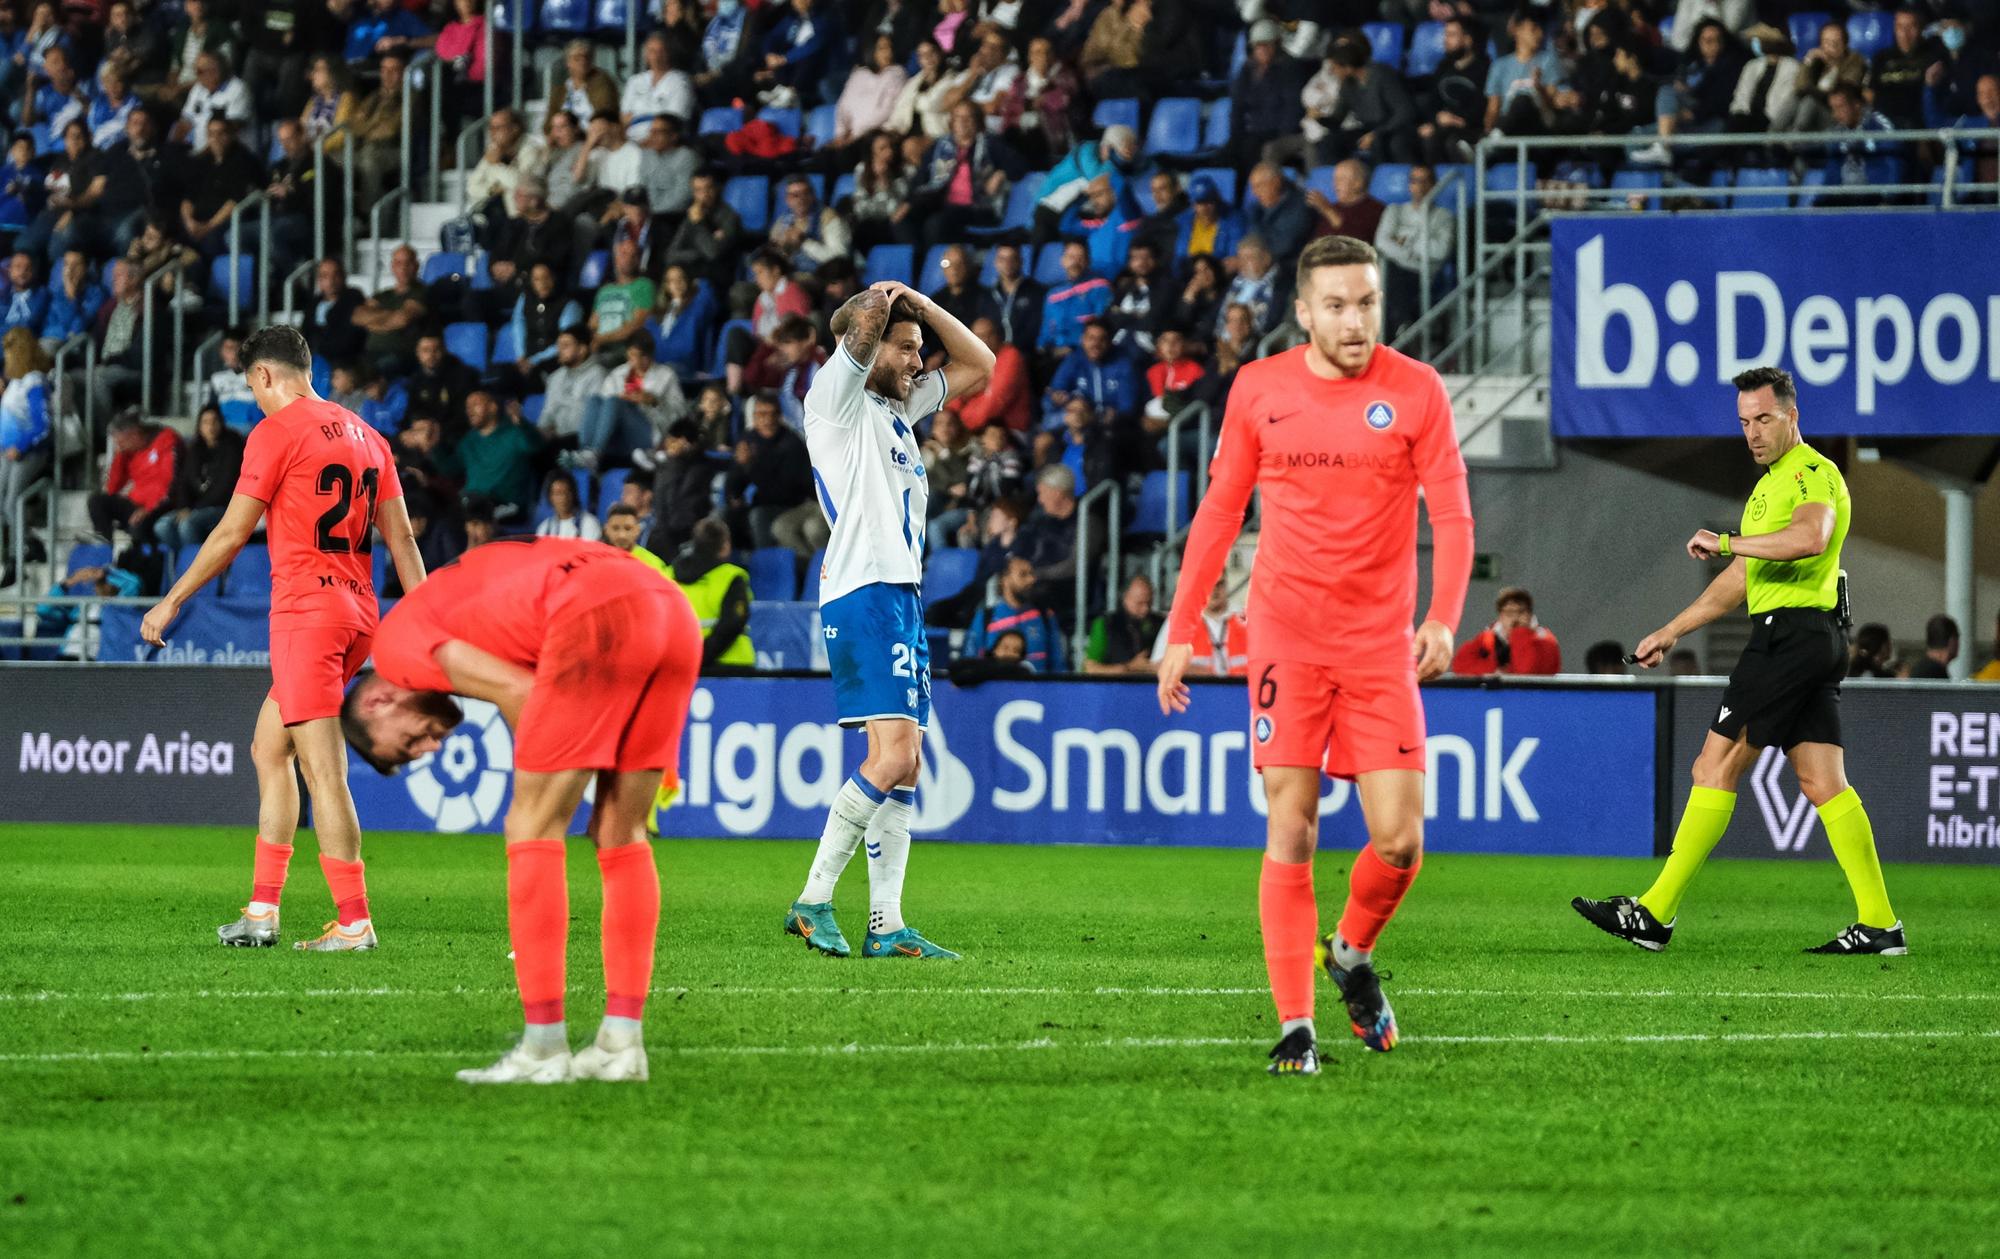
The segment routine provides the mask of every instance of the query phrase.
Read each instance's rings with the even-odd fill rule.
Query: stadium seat
[[[998,282],[996,254],[998,249],[990,249],[986,251],[979,275],[978,282],[982,287],[991,287]]]
[[[1802,56],[1817,45],[1821,28],[1833,19],[1829,13],[1820,11],[1810,11],[1793,14],[1788,21],[1789,33],[1798,55]]]
[[[1150,155],[1190,155],[1200,150],[1202,128],[1202,102],[1193,97],[1170,97],[1156,101],[1144,140],[1143,153]]]
[[[821,573],[826,557],[826,552],[824,548],[815,552],[808,564],[802,588],[799,596],[801,601],[818,603],[821,581]]]
[[[201,543],[192,543],[177,547],[169,558],[171,569],[168,575],[168,580],[177,580],[180,575],[188,571],[200,549]]]
[[[1461,213],[1467,201],[1471,199],[1476,167],[1469,163],[1439,164],[1434,171],[1441,192],[1433,195],[1439,198],[1437,204],[1455,213]],[[1446,187],[1448,177],[1456,175],[1456,180]]]
[[[464,254],[451,251],[439,251],[425,259],[420,274],[421,282],[427,285],[433,284],[447,277],[463,275],[466,260]]]
[[[226,571],[220,594],[237,602],[269,601],[272,571],[269,550],[265,544],[254,544],[243,546]]]
[[[1404,63],[1405,32],[1402,24],[1391,22],[1365,23],[1362,29],[1370,44],[1372,61],[1390,66],[1400,73]]]
[[[1173,528],[1185,528],[1192,517],[1194,505],[1191,501],[1191,472],[1179,472],[1179,498],[1174,515],[1178,519],[1170,524],[1168,512],[1168,472],[1154,471],[1145,474],[1131,520],[1125,531],[1127,536],[1163,537]]]
[[[871,284],[883,280],[895,280],[907,285],[913,282],[915,269],[914,246],[901,244],[882,244],[870,248],[863,269],[863,283]]]
[[[241,433],[247,433],[262,417],[261,409],[253,400],[233,399],[220,402],[220,408],[225,425]]]
[[[721,378],[725,376],[727,348],[731,334],[739,328],[754,335],[754,324],[748,320],[731,320],[724,323],[717,333],[708,375],[712,378]]]
[[[579,269],[577,283],[579,290],[593,290],[602,285],[609,270],[610,262],[610,255],[608,250],[596,250],[587,256]]]
[[[1329,165],[1310,168],[1306,173],[1302,186],[1307,192],[1316,191],[1331,201],[1334,197],[1333,175],[1334,167]]]
[[[1872,185],[1892,185],[1904,183],[1906,177],[1906,165],[1903,157],[1892,155],[1878,155],[1867,159],[1864,163],[1867,181]]]
[[[1445,56],[1444,40],[1445,22],[1429,21],[1417,26],[1411,36],[1404,62],[1404,72],[1408,77],[1417,78],[1432,75]]]
[[[966,234],[969,239],[984,240],[1021,232],[1032,226],[1035,208],[1046,176],[1046,172],[1030,172],[1013,183],[1000,224],[993,228],[976,227],[968,228]]]
[[[939,245],[930,249],[925,258],[915,286],[919,292],[928,294],[944,287],[946,282],[942,267],[942,260],[948,245]]]
[[[516,29],[518,13],[520,27],[526,33],[532,33],[536,28],[537,9],[536,0],[497,0],[491,10],[495,30],[510,33]]]
[[[831,203],[837,205],[852,195],[856,185],[856,179],[854,173],[850,171],[842,174],[835,179],[831,196]]]
[[[1225,148],[1231,140],[1232,106],[1231,98],[1223,97],[1210,104],[1204,124],[1203,141],[1203,151],[1215,151]]]
[[[1614,173],[1609,184],[1614,190],[1654,192],[1664,187],[1664,174],[1656,170],[1624,169]],[[1645,198],[1645,209],[1657,209],[1661,199],[1655,194]]]
[[[1885,10],[1853,14],[1846,22],[1851,50],[1872,61],[1875,53],[1893,43],[1893,14]],[[1811,45],[1800,45],[1800,53],[1804,52]]]
[[[803,116],[798,108],[767,108],[759,112],[758,117],[786,136],[797,139],[801,133],[803,125]]]
[[[931,553],[927,559],[924,572],[923,591],[925,599],[932,602],[949,598],[962,592],[976,576],[980,553],[976,548],[946,547]]]
[[[1092,115],[1092,126],[1100,130],[1115,125],[1124,125],[1137,130],[1140,123],[1140,102],[1135,98],[1112,98],[1098,101]]]
[[[770,187],[768,178],[761,175],[744,175],[730,178],[724,185],[722,200],[739,214],[745,231],[761,233],[766,230],[770,221]]]
[[[1189,176],[1190,184],[1194,178],[1205,176],[1214,180],[1223,196],[1226,204],[1231,207],[1238,205],[1238,193],[1237,172],[1231,167],[1202,167],[1191,172]]]
[[[806,115],[805,126],[805,134],[812,139],[814,147],[824,149],[831,145],[837,129],[836,106],[828,104],[815,107]]]
[[[1764,209],[1789,207],[1790,171],[1777,168],[1746,168],[1736,171],[1734,186],[1738,191],[1730,200],[1731,207],[1738,209]],[[1750,189],[1765,191],[1742,191]]]
[[[522,357],[523,349],[519,341],[517,329],[510,319],[495,331],[489,365],[497,366],[516,362]]]
[[[472,255],[470,285],[473,290],[483,292],[492,289],[490,254],[482,250]]]
[[[252,253],[237,254],[237,302],[239,309],[254,307],[257,300],[256,272],[257,260]],[[211,260],[209,294],[211,299],[218,307],[226,307],[230,298],[230,255],[224,254]]]
[[[749,552],[744,566],[749,575],[753,600],[766,602],[791,602],[797,599],[797,553],[788,547],[765,547]]]
[[[1247,31],[1239,31],[1233,44],[1228,71],[1228,78],[1233,81],[1247,59],[1248,54],[1247,39]]]
[[[1661,42],[1670,46],[1675,25],[1674,16],[1670,14],[1660,19],[1657,27]]]
[[[67,560],[66,577],[73,577],[75,573],[85,568],[110,566],[113,556],[112,547],[107,543],[78,543],[72,549]]]
[[[740,129],[743,124],[742,111],[738,108],[724,106],[705,109],[701,115],[698,128],[698,135],[723,135]]]
[[[1827,169],[1822,166],[1813,166],[1806,169],[1801,175],[1798,192],[1796,196],[1797,204],[1802,207],[1810,207],[1816,204],[1820,198],[1820,194],[1828,184]]]
[[[591,28],[593,19],[590,0],[542,0],[539,11],[539,26],[544,31],[561,34],[587,34]]]
[[[1408,203],[1411,199],[1409,184],[1410,167],[1406,164],[1384,163],[1375,167],[1370,182],[1370,194],[1387,204]]]
[[[594,6],[594,20],[595,28],[601,31],[624,30],[628,22],[628,15],[631,11],[629,0],[596,0]]]
[[[630,473],[630,469],[618,468],[602,472],[598,476],[597,508],[596,513],[600,521],[613,505],[621,499],[623,487]]]
[[[331,393],[331,365],[328,359],[321,355],[314,355],[312,361],[312,381],[315,392],[324,397]]]
[[[538,424],[546,405],[546,393],[527,395],[521,400],[523,417],[526,422],[532,425]]]
[[[458,322],[446,325],[443,330],[443,341],[446,352],[457,357],[475,372],[483,372],[488,365],[489,334],[485,324],[477,322]]]
[[[1063,242],[1055,241],[1041,247],[1036,257],[1032,274],[1037,281],[1052,289],[1069,285],[1068,277],[1062,266]]]

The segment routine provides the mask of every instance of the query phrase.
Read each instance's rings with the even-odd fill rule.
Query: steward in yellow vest
[[[674,558],[670,576],[686,594],[702,626],[704,636],[703,669],[716,665],[750,668],[756,665],[755,651],[747,631],[752,601],[747,571],[729,562],[731,543],[727,525],[712,516],[696,523],[691,539]]]

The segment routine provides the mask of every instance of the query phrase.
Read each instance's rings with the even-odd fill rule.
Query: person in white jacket
[[[1792,130],[1799,109],[1801,68],[1789,36],[1773,27],[1760,23],[1745,33],[1755,54],[1741,71],[1731,105],[1732,130],[1782,132]]]

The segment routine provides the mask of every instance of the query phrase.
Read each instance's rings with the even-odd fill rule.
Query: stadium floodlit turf
[[[370,892],[384,948],[366,956],[221,949],[212,929],[235,914],[249,877],[248,832],[138,827],[0,826],[0,1255],[848,1255],[1968,1255],[2000,1249],[2000,997],[1993,958],[2000,870],[1897,867],[1888,879],[1916,953],[1885,961],[1801,956],[1846,923],[1852,905],[1833,864],[1717,863],[1694,886],[1672,949],[1655,957],[1598,933],[1570,911],[1569,896],[1639,890],[1648,866],[1636,862],[1434,856],[1381,950],[1405,1038],[1387,1057],[1362,1050],[1321,986],[1323,1077],[1273,1080],[1261,1070],[1274,1030],[1255,929],[1256,852],[918,845],[908,887],[913,923],[968,957],[951,964],[822,960],[779,931],[810,851],[803,843],[672,841],[661,846],[667,909],[649,1026],[651,1085],[469,1089],[450,1072],[494,1058],[516,1031],[496,839],[370,835]],[[572,847],[572,1039],[587,1035],[600,1011],[596,864],[580,842]],[[310,840],[302,840],[285,904],[287,946],[329,916]],[[845,887],[843,924],[857,945],[865,924],[865,870],[857,860]],[[1320,859],[1323,915],[1337,913],[1347,854]]]

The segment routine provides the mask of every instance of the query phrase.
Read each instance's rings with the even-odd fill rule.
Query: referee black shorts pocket
[[[1845,673],[1848,637],[1830,614],[1809,610],[1783,609],[1755,616],[1751,640],[1732,673],[1711,729],[1731,741],[1743,734],[1753,746],[1787,749],[1804,742],[1840,745],[1839,684]]]

